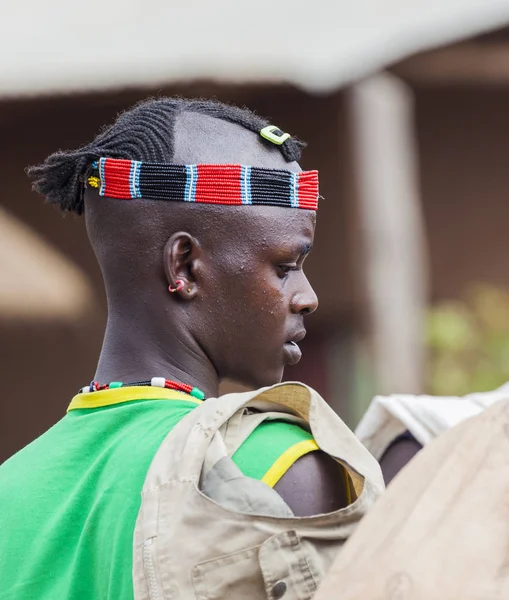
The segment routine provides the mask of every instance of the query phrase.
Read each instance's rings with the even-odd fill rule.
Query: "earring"
[[[170,290],[168,291],[172,293],[182,290],[185,285],[184,281],[183,281],[179,279],[175,281],[176,287],[174,288],[170,285],[168,289]]]

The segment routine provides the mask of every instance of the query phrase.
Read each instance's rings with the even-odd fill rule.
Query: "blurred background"
[[[304,380],[322,393],[348,424],[354,427],[375,393],[399,392],[457,394],[493,388],[509,380],[509,0],[372,1],[320,0],[313,3],[262,0],[253,4],[188,0],[185,4],[152,0],[141,3],[90,0],[85,7],[54,0],[43,3],[24,3],[0,9],[0,157],[0,371],[3,386],[0,407],[0,461],[8,457],[61,418],[72,395],[93,377],[107,315],[101,277],[87,242],[83,220],[59,214],[32,191],[23,170],[58,149],[73,148],[88,141],[121,111],[146,96],[173,95],[210,97],[247,106],[309,143],[301,166],[320,170],[321,195],[315,250],[307,262],[308,275],[320,299],[320,308],[309,320],[302,362],[285,373],[288,379]]]

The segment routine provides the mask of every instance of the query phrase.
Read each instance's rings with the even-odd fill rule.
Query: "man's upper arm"
[[[309,516],[331,512],[342,508],[348,504],[345,474],[343,467],[323,451],[315,451],[304,455],[295,462],[281,478],[274,487],[296,516]]]
[[[422,445],[407,431],[392,442],[380,459],[380,464],[386,485],[390,482],[405,465],[422,449]]]

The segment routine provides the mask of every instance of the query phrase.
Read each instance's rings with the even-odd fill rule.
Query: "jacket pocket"
[[[296,531],[288,531],[273,536],[261,545],[199,563],[193,568],[192,577],[196,600],[237,600],[241,599],[258,600],[310,600],[316,591],[318,584],[318,571],[314,567],[314,561],[303,548]]]
[[[195,592],[196,600],[224,600],[245,598],[251,600],[266,600],[265,586],[259,563],[259,545],[236,553],[226,555],[197,564],[192,571],[192,579]]]

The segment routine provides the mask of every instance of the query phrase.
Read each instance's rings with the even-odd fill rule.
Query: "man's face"
[[[305,334],[304,316],[314,311],[317,306],[317,298],[304,273],[304,262],[312,247],[315,227],[315,212],[305,210],[269,207],[246,207],[242,218],[234,218],[227,229],[234,230],[234,235],[226,234],[209,248],[204,248],[206,254],[203,287],[200,301],[202,313],[205,317],[201,330],[206,332],[202,342],[221,379],[229,378],[253,387],[270,385],[281,381],[285,365],[295,365],[301,355],[298,343]]]
[[[210,217],[201,220],[200,224],[205,233],[203,240],[203,268],[199,296],[188,306],[186,316],[194,330],[193,335],[214,366],[220,379],[229,378],[253,387],[269,385],[281,381],[285,365],[297,363],[301,355],[297,345],[304,333],[304,316],[317,308],[317,299],[303,272],[303,263],[313,243],[316,213],[307,210],[275,207],[246,206],[242,207],[217,207],[207,213]],[[267,143],[258,134],[238,125],[206,116],[188,113],[179,117],[175,129],[175,164],[241,164],[264,168],[281,169],[297,172],[301,170],[297,163],[287,163],[276,146]]]

